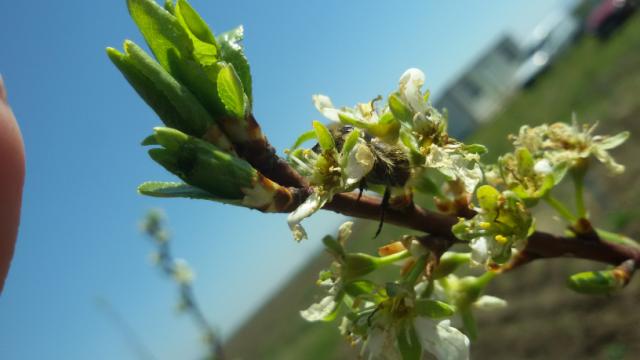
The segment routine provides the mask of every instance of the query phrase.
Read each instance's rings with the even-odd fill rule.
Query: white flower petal
[[[175,259],[173,266],[173,276],[176,282],[180,284],[188,284],[192,283],[195,277],[195,273],[194,272],[189,265],[184,259]]]
[[[347,164],[345,171],[346,177],[346,186],[348,187],[357,183],[369,173],[373,168],[375,160],[372,152],[366,145],[359,143],[350,151]]]
[[[312,100],[316,109],[326,117],[326,118],[336,122],[340,121],[338,116],[339,110],[334,107],[329,97],[321,94],[317,94],[312,96]]]
[[[625,142],[628,138],[630,134],[628,131],[624,131],[613,136],[608,136],[601,138],[603,139],[599,139],[599,147],[604,150],[608,150],[619,146]],[[594,143],[596,139],[600,137],[594,137]]]
[[[421,343],[424,350],[434,355],[439,360],[465,360],[469,359],[469,347],[470,343],[468,338],[456,328],[452,327],[449,320],[443,320],[438,322],[432,319],[424,317],[417,317],[414,321],[415,328]]]
[[[546,175],[552,172],[553,170],[551,163],[548,159],[542,159],[538,161],[537,161],[534,166],[534,172],[535,172],[542,175]]]
[[[402,358],[396,346],[396,337],[395,332],[392,327],[382,328],[375,325],[369,332],[366,347],[369,353],[369,360],[401,360]]]
[[[475,263],[483,265],[485,264],[489,257],[489,243],[488,245],[489,239],[486,237],[481,237],[474,239],[470,242],[469,246],[472,250],[471,255],[471,260]]]
[[[325,296],[320,302],[312,304],[308,309],[300,311],[300,315],[307,321],[312,322],[317,321],[321,321],[328,317],[336,308],[337,304],[333,296]]]
[[[402,75],[399,81],[399,90],[402,96],[409,104],[412,109],[416,112],[424,112],[426,108],[421,89],[425,81],[425,75],[421,70],[414,68],[410,68]]]
[[[507,307],[507,302],[503,299],[494,296],[486,295],[482,295],[477,301],[473,303],[473,306],[478,309],[483,310],[491,311],[501,309]]]
[[[353,223],[352,221],[347,221],[340,226],[338,232],[338,242],[343,245],[344,245],[347,239],[351,236]]]
[[[327,196],[322,196],[315,190],[298,208],[289,214],[287,221],[290,228],[296,241],[300,241],[307,238],[306,230],[299,224],[302,220],[310,216],[320,209],[328,200]]]

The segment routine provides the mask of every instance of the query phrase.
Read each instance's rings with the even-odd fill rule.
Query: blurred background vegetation
[[[631,139],[613,155],[628,167],[624,175],[617,177],[608,177],[602,168],[596,166],[588,178],[588,204],[598,226],[623,232],[635,238],[640,237],[640,223],[632,221],[640,214],[640,188],[637,184],[640,166],[633,158],[640,152],[640,17],[635,16],[605,38],[581,36],[528,86],[511,94],[498,111],[468,137],[471,141],[488,145],[490,151],[485,160],[490,161],[509,149],[507,135],[516,132],[522,124],[536,125],[546,122],[569,121],[574,113],[580,122],[599,122],[597,133],[616,133],[624,129],[631,131]],[[531,264],[496,279],[488,293],[508,299],[509,305],[506,309],[479,317],[480,338],[472,347],[472,357],[478,359],[640,359],[640,314],[637,310],[640,297],[640,281],[634,280],[623,292],[610,296],[586,296],[573,293],[565,287],[566,277],[577,271],[599,269],[602,265],[576,260],[559,259]],[[230,359],[340,359],[355,357],[359,349],[352,349],[340,338],[336,323],[305,323],[298,313],[321,296],[320,289],[312,287],[319,271],[328,266],[331,260],[328,254],[321,253],[295,275],[228,340],[225,350]],[[399,230],[387,224],[378,239],[371,239],[376,225],[366,221],[357,221],[349,247],[370,252],[401,234]],[[556,231],[562,230],[560,223],[542,208],[539,228]],[[589,12],[579,7],[578,14],[586,17]]]

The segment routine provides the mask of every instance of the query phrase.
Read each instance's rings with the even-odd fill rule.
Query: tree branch
[[[640,264],[640,248],[603,241],[600,237],[586,236],[566,237],[537,231],[529,237],[526,248],[521,252],[527,260],[520,264],[542,258],[573,257],[617,265],[630,258]],[[285,161],[277,156],[275,149],[269,143],[265,137],[262,141],[255,141],[251,146],[241,150],[243,157],[270,179],[283,185],[293,187],[296,193],[296,200],[282,212],[289,212],[296,208],[312,191],[306,180],[302,177]],[[424,232],[449,241],[449,247],[459,240],[451,232],[451,227],[459,221],[456,217],[428,210],[414,204],[399,210],[390,208],[385,210],[385,221],[395,225]],[[332,201],[326,204],[323,208],[334,212],[353,217],[374,220],[379,220],[381,209],[381,198],[363,195],[359,200],[355,193],[343,193],[335,195]],[[252,114],[249,118],[255,125],[259,126]],[[468,213],[466,217],[471,217],[474,213]]]

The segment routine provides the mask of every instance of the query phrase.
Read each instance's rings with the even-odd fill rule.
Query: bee
[[[380,219],[378,227],[374,237],[375,238],[379,235],[382,229],[384,222],[385,211],[389,208],[392,188],[404,187],[409,180],[411,173],[411,168],[409,159],[404,149],[399,146],[386,143],[365,133],[363,136],[366,144],[373,155],[374,163],[372,170],[360,181],[358,199],[359,201],[364,190],[366,190],[368,185],[378,185],[384,187],[384,191],[381,204]],[[329,129],[336,145],[337,150],[341,151],[344,144],[345,140],[354,128],[348,124],[343,126],[334,126]],[[316,144],[311,150],[317,153],[321,151],[319,144]]]

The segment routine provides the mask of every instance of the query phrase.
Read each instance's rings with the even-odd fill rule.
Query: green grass
[[[632,131],[632,138],[623,150],[614,154],[629,167],[623,177],[607,178],[599,167],[588,179],[588,184],[593,190],[587,198],[595,217],[636,236],[640,233],[640,224],[631,220],[639,213],[640,187],[636,185],[640,170],[636,157],[640,150],[640,17],[635,17],[610,42],[602,43],[586,36],[572,48],[529,90],[515,94],[487,128],[479,129],[468,141],[486,144],[490,148],[489,160],[510,149],[506,135],[516,132],[522,124],[538,125],[545,122],[570,121],[573,111],[581,121],[600,121],[602,132],[613,132],[625,129]],[[584,261],[555,260],[531,265],[497,280],[491,292],[510,301],[510,306],[502,312],[480,318],[480,340],[472,346],[473,359],[555,359],[566,358],[597,359],[614,358],[620,354],[626,358],[640,358],[640,314],[637,310],[637,301],[640,297],[640,285],[637,280],[621,294],[611,297],[586,297],[571,293],[564,287],[565,277],[573,272],[600,267]],[[322,295],[314,285],[319,270],[328,265],[329,256],[320,254],[296,275],[271,299],[229,340],[226,349],[230,359],[347,359],[356,357],[357,351],[346,346],[337,332],[337,323],[309,324],[300,319],[299,312]],[[388,225],[377,241],[370,240],[376,224],[363,222],[358,224],[360,237],[350,240],[349,245],[372,249],[397,235],[399,230]]]

